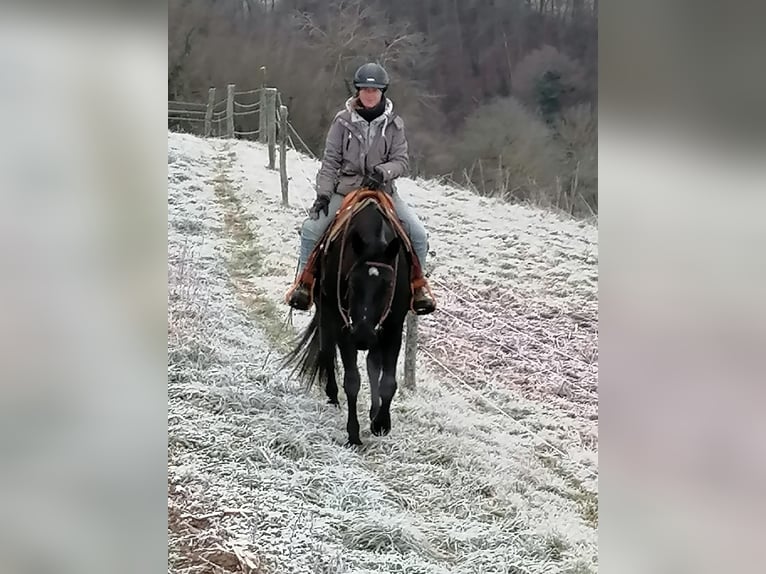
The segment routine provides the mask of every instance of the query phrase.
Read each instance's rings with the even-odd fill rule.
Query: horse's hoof
[[[344,448],[348,448],[350,449],[354,448],[361,447],[363,443],[360,439],[356,439],[356,443],[350,439],[344,444]]]
[[[328,399],[327,403],[336,407],[339,407],[339,402],[337,399],[333,400],[334,399]]]
[[[380,421],[372,420],[370,429],[372,433],[376,436],[383,436],[389,434],[391,427],[390,420],[386,421]]]

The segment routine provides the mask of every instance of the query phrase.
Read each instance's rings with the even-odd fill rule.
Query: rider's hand
[[[372,172],[365,175],[362,183],[362,187],[367,189],[374,190],[382,190],[384,186],[384,178],[382,173],[376,168]]]
[[[322,195],[318,196],[309,211],[309,215],[310,219],[315,220],[319,219],[320,212],[324,212],[325,217],[328,215],[330,199],[329,197]]]

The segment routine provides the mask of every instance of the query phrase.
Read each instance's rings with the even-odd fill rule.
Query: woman
[[[301,240],[298,281],[288,294],[288,305],[306,311],[311,303],[310,290],[313,280],[313,269],[305,268],[314,247],[334,217],[345,195],[360,188],[381,189],[391,195],[398,216],[408,234],[421,268],[424,266],[428,247],[426,230],[413,210],[404,202],[396,191],[394,181],[408,170],[408,147],[402,119],[393,112],[393,103],[384,96],[390,80],[383,66],[373,63],[366,63],[357,70],[354,77],[355,96],[347,100],[345,108],[336,114],[328,132],[322,163],[317,176],[316,189],[317,197],[301,229]],[[423,277],[413,277],[414,291],[413,308],[417,314],[432,313],[436,307]]]

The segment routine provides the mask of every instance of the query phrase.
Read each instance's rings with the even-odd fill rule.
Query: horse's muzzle
[[[377,335],[375,330],[365,325],[358,325],[352,324],[350,328],[350,333],[355,346],[358,350],[368,350],[377,342]]]

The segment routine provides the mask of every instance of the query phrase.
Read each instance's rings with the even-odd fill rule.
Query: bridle
[[[398,254],[393,266],[385,263],[373,261],[364,261],[354,263],[346,274],[345,279],[347,284],[351,275],[359,265],[365,265],[371,268],[380,268],[391,272],[392,279],[390,283],[386,299],[386,304],[379,320],[374,328],[376,334],[380,332],[383,323],[390,313],[394,297],[395,291],[399,259]],[[346,241],[346,233],[350,220],[344,227],[341,243],[338,269],[337,286],[337,298],[338,308],[345,325],[349,330],[352,326],[352,321],[347,310],[343,306],[341,294],[341,284],[343,255]]]

